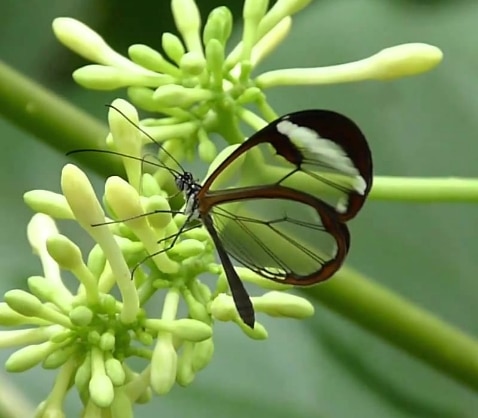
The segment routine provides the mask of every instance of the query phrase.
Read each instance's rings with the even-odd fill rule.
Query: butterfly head
[[[182,192],[186,192],[193,187],[193,186],[195,182],[192,173],[188,172],[184,172],[177,176],[176,175],[175,181],[177,188]]]

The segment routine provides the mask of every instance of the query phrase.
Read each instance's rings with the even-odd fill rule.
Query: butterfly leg
[[[158,255],[163,253],[171,249],[176,243],[179,238],[179,236],[183,233],[201,226],[201,223],[190,227],[187,227],[190,217],[186,221],[176,234],[166,237],[158,241],[159,243],[168,239],[173,238],[173,241],[165,248],[157,252],[150,254],[140,261],[133,269],[131,273],[131,278],[133,279],[134,274],[137,269],[147,260]]]
[[[92,223],[91,227],[96,227],[106,225],[121,223],[140,218],[147,216],[149,216],[160,213],[181,214],[185,213],[183,211],[163,210],[157,210],[150,212],[141,214],[131,217],[125,219],[109,221],[101,223],[93,224]]]

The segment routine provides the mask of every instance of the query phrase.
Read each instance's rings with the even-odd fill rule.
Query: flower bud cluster
[[[87,88],[106,90],[126,88],[130,99],[137,107],[166,116],[150,120],[144,129],[158,141],[175,142],[173,148],[181,148],[186,156],[198,155],[205,162],[211,162],[216,155],[216,146],[210,139],[210,133],[218,133],[230,144],[242,142],[244,135],[238,126],[238,121],[242,120],[256,130],[277,116],[267,101],[265,93],[268,88],[287,85],[314,85],[340,83],[368,80],[388,80],[423,73],[433,68],[442,60],[442,52],[436,47],[422,43],[413,43],[387,48],[370,57],[349,63],[325,67],[295,68],[268,71],[257,75],[253,74],[260,62],[278,46],[288,33],[292,24],[291,16],[305,8],[312,0],[277,0],[269,10],[269,0],[245,0],[243,10],[243,31],[241,41],[228,53],[228,43],[233,27],[232,13],[225,5],[212,10],[203,25],[195,0],[171,0],[171,9],[179,34],[164,33],[161,39],[162,53],[142,44],[131,45],[127,58],[113,50],[102,37],[84,24],[71,18],[57,18],[53,24],[54,33],[62,43],[78,54],[94,63],[75,70],[73,77],[78,83]],[[252,104],[259,110],[260,117],[249,110]]]
[[[85,413],[93,414],[103,409],[120,412],[117,416],[132,416],[133,403],[147,401],[153,393],[166,394],[176,383],[185,387],[193,381],[196,374],[210,363],[214,351],[213,328],[214,320],[235,322],[250,338],[267,339],[266,329],[258,322],[253,330],[241,322],[227,288],[222,267],[216,263],[211,239],[204,229],[196,228],[181,234],[173,248],[169,244],[185,222],[184,214],[173,216],[166,193],[156,180],[155,174],[142,173],[142,132],[130,128],[139,121],[136,111],[127,101],[119,99],[113,102],[109,115],[112,145],[122,156],[128,181],[114,175],[106,180],[103,206],[99,201],[87,175],[75,165],[69,164],[63,168],[61,178],[62,194],[41,190],[28,191],[24,196],[25,202],[36,212],[28,226],[28,239],[43,268],[43,274],[28,278],[28,290],[12,290],[6,293],[0,308],[0,324],[11,327],[27,325],[26,329],[0,332],[0,345],[7,347],[21,346],[7,360],[6,367],[9,372],[21,372],[40,364],[43,368],[59,370],[52,392],[39,407],[36,415],[46,417],[61,413],[64,399],[73,382],[85,406]],[[260,285],[271,291],[262,296],[252,298],[256,311],[275,316],[302,318],[313,314],[313,306],[303,298],[277,292],[288,287],[272,283],[243,268],[237,270],[244,280]],[[69,238],[59,232],[56,221],[75,220],[95,243],[87,255]],[[150,364],[140,373],[129,368],[128,360],[134,356],[146,359]],[[199,274],[212,273],[219,274],[216,289],[212,290],[198,279]],[[159,289],[166,295],[161,310],[147,303],[155,297]],[[73,290],[64,282],[64,271],[72,274],[79,283]],[[185,317],[178,316],[178,307],[182,299],[188,311]],[[121,297],[115,297],[111,291],[116,287]]]
[[[213,8],[203,25],[195,0],[171,0],[171,8],[179,35],[163,33],[161,53],[145,45],[131,45],[127,58],[113,50],[100,35],[79,21],[69,18],[56,18],[53,24],[55,35],[63,44],[93,63],[75,71],[73,77],[81,86],[102,90],[126,88],[131,102],[138,107],[163,116],[140,121],[135,108],[124,100],[115,100],[109,114],[110,133],[105,144],[122,159],[127,178],[111,177],[106,180],[102,205],[86,174],[72,163],[64,167],[61,177],[62,194],[37,189],[24,195],[25,202],[36,212],[28,226],[28,240],[42,264],[43,274],[28,278],[28,290],[9,290],[0,306],[0,325],[23,328],[0,332],[0,346],[20,348],[7,359],[6,367],[9,372],[22,372],[37,365],[58,371],[52,392],[37,409],[37,417],[62,417],[64,397],[73,386],[77,389],[84,406],[82,416],[132,417],[133,404],[147,402],[154,393],[166,395],[176,383],[186,387],[210,361],[214,352],[213,325],[215,320],[236,322],[246,335],[257,340],[267,338],[266,328],[257,321],[253,329],[243,324],[230,295],[222,267],[215,262],[213,245],[209,236],[202,228],[188,230],[171,245],[186,220],[185,216],[171,210],[168,189],[179,161],[197,155],[213,167],[218,165],[216,146],[210,136],[217,132],[231,145],[245,140],[239,122],[243,121],[256,130],[277,116],[264,96],[267,88],[285,85],[339,83],[366,80],[387,80],[421,73],[434,67],[443,58],[440,50],[427,44],[407,44],[385,49],[370,57],[355,62],[327,67],[282,69],[253,75],[259,63],[280,44],[290,29],[293,15],[308,5],[312,0],[277,0],[270,9],[268,0],[244,0],[242,40],[231,50],[227,45],[233,26],[232,14],[226,6]],[[313,314],[313,306],[303,298],[281,292],[288,287],[265,279],[244,268],[236,268],[241,279],[266,289],[265,295],[251,298],[255,311],[275,317],[305,318]],[[95,243],[87,254],[57,229],[57,221],[75,220]],[[145,147],[152,139],[161,145],[154,162],[144,158]],[[197,278],[205,272],[219,276],[213,290]],[[149,361],[142,371],[135,371],[127,362],[134,356]],[[65,272],[69,272],[79,282],[75,290],[65,284]],[[157,302],[148,304],[161,289],[165,299],[159,312]],[[188,312],[180,317],[178,310],[181,299]],[[258,116],[250,110],[252,104],[260,111]]]

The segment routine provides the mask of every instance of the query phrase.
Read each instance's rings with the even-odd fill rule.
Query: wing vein
[[[240,220],[239,217],[220,207],[216,207],[213,211],[213,220],[218,216],[222,216],[227,218],[234,222],[247,235],[268,255],[271,260],[277,264],[280,268],[286,272],[290,272],[290,268],[272,251],[266,246],[264,244],[259,237],[250,230],[244,223],[249,221]],[[239,248],[237,241],[223,240],[226,249],[234,258],[234,253],[231,247],[234,247],[240,251],[237,252],[243,255],[241,256],[249,261],[242,260],[240,256],[236,255],[235,258],[248,267],[253,266],[252,270],[265,271],[253,261],[253,255],[249,253],[245,247]],[[265,224],[269,229],[274,230],[269,224],[257,220],[253,220],[257,223],[264,225]],[[219,214],[215,211],[219,209],[224,214]],[[249,219],[245,217],[241,217],[244,219]],[[228,251],[228,245],[230,249]]]

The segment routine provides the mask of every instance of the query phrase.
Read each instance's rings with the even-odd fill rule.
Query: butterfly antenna
[[[162,145],[143,129],[138,125],[134,122],[120,110],[114,106],[109,104],[104,105],[109,108],[113,109],[125,118],[131,125],[135,127],[144,135],[151,141],[155,144],[174,162],[184,174],[185,171],[182,166],[176,158]],[[177,170],[176,173],[178,172]]]
[[[149,161],[143,158],[137,157],[115,151],[110,150],[94,149],[75,149],[77,150],[68,151],[65,156],[69,156],[74,154],[91,152],[98,153],[104,153],[118,156],[122,157],[127,158],[149,164],[156,167],[163,168],[171,172],[175,177],[181,174],[180,172],[165,165],[165,164],[153,162],[154,161]]]

